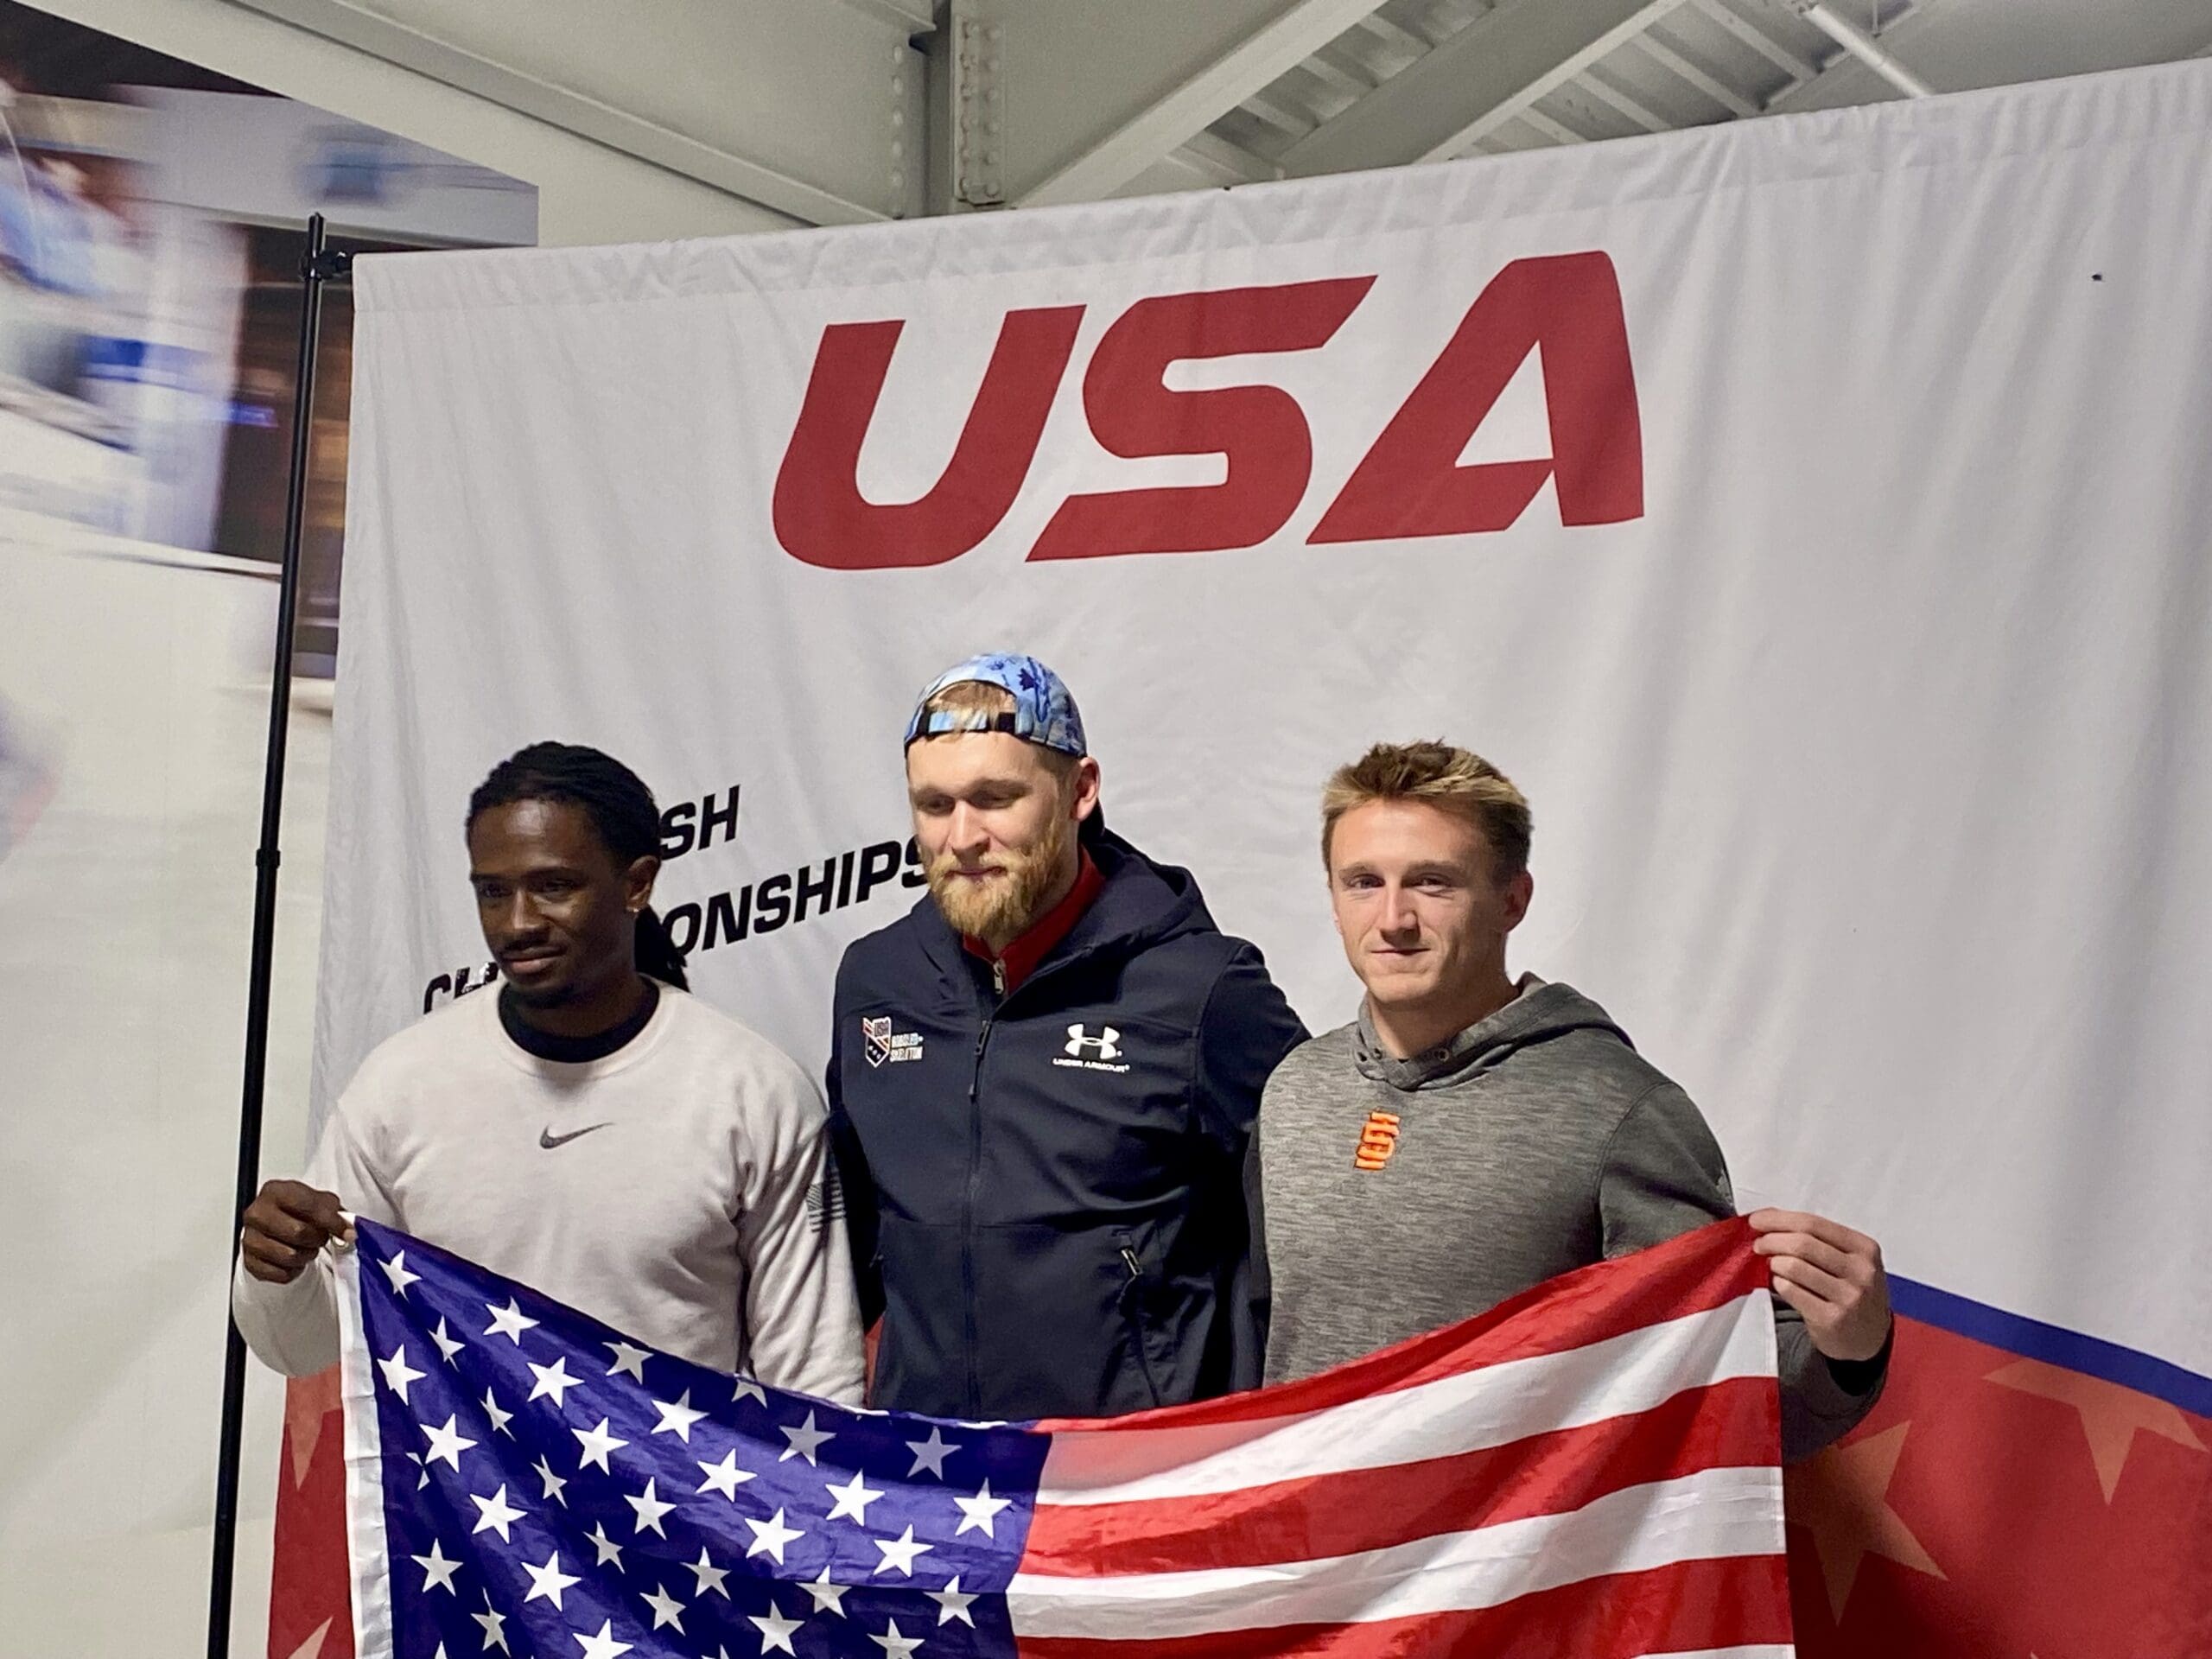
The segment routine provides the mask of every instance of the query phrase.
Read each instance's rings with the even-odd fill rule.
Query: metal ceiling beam
[[[1252,150],[1220,138],[1210,131],[1198,134],[1135,180],[1122,194],[1137,195],[1194,188],[1221,188],[1276,179],[1278,175],[1273,165]]]
[[[1866,67],[1852,53],[1840,47],[1822,61],[1817,75],[1784,88],[1767,99],[1763,114],[1787,113],[1803,108],[1836,79]],[[1885,21],[1885,37],[1894,35],[1902,25],[1923,23],[1927,14],[1925,0],[1907,0],[1897,9],[1891,11]]]
[[[1287,175],[1300,176],[1441,159],[1457,156],[1681,4],[1685,0],[1502,0],[1502,3],[1445,41],[1370,94],[1286,149],[1279,159]]]
[[[1381,0],[1294,0],[1272,19],[1101,140],[1065,162],[1020,199],[1023,207],[1098,199],[1132,180],[1226,112],[1252,97],[1372,11]],[[1009,13],[1009,27],[1020,27],[1022,14]]]
[[[1593,67],[1577,79],[1576,89],[1606,105],[1645,131],[1654,133],[1672,130],[1672,124],[1626,92],[1612,85]]]
[[[842,0],[842,3],[863,14],[907,29],[911,35],[925,35],[933,32],[936,27],[933,0]]]
[[[1796,81],[1809,79],[1819,72],[1819,65],[1802,58],[1733,10],[1723,0],[1690,0],[1690,4],[1700,14]]]
[[[1758,103],[1694,62],[1655,34],[1638,39],[1636,48],[1656,63],[1738,118],[1748,118],[1762,113]]]
[[[1533,106],[1522,111],[1519,119],[1556,144],[1572,144],[1587,142],[1586,137],[1563,123],[1547,115],[1540,109]]]
[[[1853,57],[1866,65],[1880,77],[1909,97],[1932,96],[1932,88],[1903,65],[1874,40],[1823,3],[1813,3],[1802,8],[1806,20],[1826,33]]]
[[[1424,54],[1434,43],[1384,16],[1378,10],[1359,21],[1357,28],[1390,49],[1409,62]]]
[[[515,70],[344,0],[234,0],[234,3],[639,159],[817,226],[886,219],[889,214],[598,100],[583,92]]]
[[[1280,176],[1274,166],[1255,152],[1208,132],[1197,133],[1173,155],[1199,169],[1211,173],[1215,182],[1224,184],[1260,181]]]

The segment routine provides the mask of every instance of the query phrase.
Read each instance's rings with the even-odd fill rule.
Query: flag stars
[[[566,1502],[564,1493],[567,1478],[555,1474],[545,1457],[542,1456],[533,1466],[543,1484],[541,1498],[560,1503],[565,1509]]]
[[[482,1402],[493,1431],[513,1438],[512,1431],[509,1427],[513,1414],[505,1411],[499,1406],[492,1390],[487,1388]]]
[[[963,1518],[956,1530],[956,1537],[971,1529],[980,1530],[988,1537],[995,1538],[995,1519],[1001,1512],[1012,1506],[1012,1501],[992,1497],[988,1478],[974,1497],[955,1497],[954,1501],[963,1512]]]
[[[604,1472],[612,1473],[607,1457],[613,1451],[630,1445],[626,1440],[613,1436],[609,1432],[609,1419],[603,1416],[595,1428],[589,1430],[570,1430],[579,1440],[582,1450],[580,1467],[595,1465]]]
[[[461,1452],[477,1446],[479,1443],[459,1433],[456,1427],[457,1414],[450,1414],[443,1427],[423,1427],[429,1444],[424,1455],[423,1471],[426,1481],[429,1463],[443,1461],[458,1474]]]
[[[675,1404],[656,1401],[652,1402],[661,1419],[651,1433],[657,1434],[671,1432],[688,1446],[690,1433],[694,1425],[708,1415],[707,1412],[692,1408],[690,1403],[690,1392],[687,1388]]]
[[[480,1509],[480,1521],[472,1529],[472,1535],[489,1529],[496,1530],[503,1542],[512,1542],[510,1526],[527,1512],[509,1504],[506,1498],[507,1487],[502,1484],[490,1498],[471,1494],[470,1500]]]
[[[657,1630],[665,1626],[673,1627],[679,1635],[685,1633],[680,1621],[683,1605],[679,1599],[670,1594],[663,1585],[657,1592],[643,1593],[640,1599],[652,1607],[654,1614],[652,1629]]]
[[[754,1473],[739,1469],[736,1465],[736,1453],[733,1449],[718,1463],[698,1462],[698,1466],[705,1478],[696,1491],[702,1493],[714,1490],[729,1500],[735,1500],[737,1484],[757,1478]]]
[[[817,1454],[822,1446],[835,1436],[834,1431],[825,1431],[817,1428],[817,1414],[810,1409],[803,1424],[798,1426],[780,1426],[780,1432],[789,1442],[787,1448],[779,1457],[779,1461],[786,1461],[795,1456],[804,1457],[810,1465],[818,1466]]]
[[[643,1367],[651,1351],[624,1341],[601,1343],[614,1355],[614,1360],[607,1375],[628,1374],[642,1386],[644,1382]]]
[[[637,1496],[626,1496],[624,1501],[632,1507],[635,1514],[633,1533],[639,1536],[649,1530],[665,1539],[666,1535],[661,1520],[676,1508],[675,1503],[658,1500],[655,1480],[649,1478],[641,1494]]]
[[[439,1351],[442,1357],[448,1364],[455,1364],[457,1355],[465,1345],[462,1341],[449,1335],[446,1320],[442,1317],[431,1335],[431,1340]]]
[[[537,1326],[538,1321],[524,1315],[519,1308],[518,1299],[511,1296],[509,1303],[502,1309],[486,1304],[486,1310],[492,1317],[492,1322],[484,1332],[485,1336],[506,1335],[518,1348],[523,1331]]]
[[[432,1549],[428,1555],[415,1555],[410,1558],[425,1570],[425,1580],[423,1588],[425,1594],[433,1588],[443,1588],[449,1593],[457,1594],[453,1581],[453,1576],[462,1564],[461,1560],[443,1558],[441,1545],[434,1537]]]
[[[926,1592],[940,1607],[939,1626],[957,1620],[972,1628],[976,1628],[969,1607],[978,1597],[975,1592],[961,1593],[959,1578],[956,1575],[943,1590]]]
[[[943,1440],[939,1427],[932,1425],[927,1441],[906,1443],[914,1457],[909,1473],[910,1478],[926,1470],[941,1481],[944,1477],[944,1464],[947,1457],[962,1448],[958,1443],[948,1443]]]
[[[870,1639],[882,1649],[886,1659],[907,1659],[922,1643],[922,1638],[905,1637],[900,1633],[894,1618],[887,1618],[887,1631],[881,1635],[871,1635]]]
[[[715,1567],[707,1549],[702,1545],[699,1559],[696,1563],[687,1564],[687,1569],[696,1576],[695,1599],[701,1597],[711,1591],[728,1599],[728,1593],[724,1585],[730,1570]]]
[[[934,1547],[927,1543],[915,1541],[911,1523],[898,1540],[872,1540],[884,1558],[874,1573],[878,1575],[893,1570],[911,1578],[914,1560],[922,1554],[930,1552]]]
[[[541,1598],[550,1600],[556,1611],[563,1611],[562,1595],[565,1589],[582,1581],[580,1577],[562,1573],[556,1551],[550,1554],[544,1563],[534,1566],[525,1561],[521,1562],[523,1571],[531,1577],[531,1587],[524,1599],[524,1605]]]
[[[566,1390],[578,1385],[579,1380],[569,1376],[565,1369],[565,1357],[556,1358],[550,1367],[525,1362],[536,1380],[525,1402],[550,1396],[556,1412],[564,1408]]]
[[[779,1566],[785,1564],[785,1548],[790,1543],[804,1535],[804,1530],[788,1527],[785,1521],[785,1510],[779,1507],[766,1522],[746,1517],[746,1524],[754,1534],[754,1541],[747,1549],[747,1558],[764,1553],[769,1554]]]
[[[621,1548],[607,1536],[603,1523],[595,1523],[594,1528],[586,1537],[594,1547],[596,1556],[594,1566],[613,1565],[618,1572],[626,1571],[621,1563]]]
[[[390,1260],[378,1265],[385,1276],[395,1297],[404,1296],[408,1286],[421,1281],[421,1276],[405,1267],[405,1251],[396,1251]]]
[[[618,1659],[619,1656],[632,1650],[632,1644],[614,1640],[611,1635],[611,1619],[604,1619],[600,1631],[595,1636],[571,1631],[582,1649],[582,1659]]]
[[[768,1402],[763,1388],[753,1378],[741,1375],[736,1377],[731,1402],[733,1406],[749,1397],[765,1408]]]
[[[779,1650],[786,1654],[797,1655],[791,1638],[804,1623],[800,1618],[783,1617],[772,1599],[766,1617],[748,1616],[748,1621],[756,1626],[761,1633],[761,1654],[765,1656],[772,1650]]]
[[[830,1568],[825,1566],[817,1580],[801,1582],[800,1586],[814,1601],[813,1612],[819,1613],[827,1611],[843,1618],[842,1599],[851,1586],[831,1583],[830,1577]]]
[[[856,1523],[866,1526],[866,1506],[883,1497],[882,1491],[866,1487],[861,1473],[855,1472],[847,1485],[827,1484],[825,1489],[836,1502],[827,1518],[832,1520],[842,1517],[853,1519]]]
[[[392,1357],[376,1360],[377,1364],[390,1391],[404,1404],[408,1402],[408,1390],[411,1382],[424,1376],[428,1373],[414,1370],[409,1364],[403,1344],[396,1347]]]
[[[484,1612],[469,1616],[484,1630],[483,1650],[488,1652],[495,1646],[503,1651],[512,1652],[503,1630],[505,1617],[493,1608],[486,1594]]]

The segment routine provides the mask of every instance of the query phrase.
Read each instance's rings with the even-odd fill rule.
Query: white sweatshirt
[[[500,1025],[494,994],[468,996],[394,1035],[365,1059],[328,1121],[303,1179],[337,1195],[351,1212],[401,1229],[535,1288],[652,1346],[716,1370],[747,1372],[773,1386],[857,1404],[863,1378],[859,1316],[841,1206],[833,1200],[820,1093],[798,1065],[764,1038],[689,995],[664,988],[653,1016],[635,1038],[606,1058],[576,1065],[539,1060],[516,1046]],[[327,1253],[286,1286],[235,1271],[233,1314],[251,1350],[279,1372],[308,1376],[336,1362],[339,1343],[334,1277]]]

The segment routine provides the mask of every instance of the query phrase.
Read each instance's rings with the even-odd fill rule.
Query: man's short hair
[[[1014,694],[1001,685],[982,681],[958,681],[942,688],[926,700],[923,706],[924,716],[942,713],[986,715],[1014,715],[1018,706]],[[1076,771],[1079,758],[1039,743],[1031,745],[1063,789]]]
[[[1476,753],[1440,741],[1375,745],[1359,760],[1338,768],[1328,780],[1322,793],[1322,849],[1325,868],[1328,868],[1334,827],[1345,812],[1375,801],[1404,800],[1423,803],[1463,818],[1478,830],[1493,854],[1497,880],[1508,880],[1527,868],[1532,835],[1532,816],[1527,798],[1498,769]]]

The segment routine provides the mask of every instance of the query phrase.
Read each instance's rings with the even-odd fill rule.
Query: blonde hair
[[[1376,745],[1357,761],[1337,769],[1322,791],[1322,849],[1325,868],[1328,868],[1334,827],[1345,812],[1375,801],[1401,800],[1421,802],[1463,818],[1479,830],[1493,855],[1496,878],[1505,880],[1527,868],[1532,834],[1531,810],[1524,796],[1497,767],[1472,752],[1439,741]]]
[[[961,715],[994,716],[1016,713],[1019,705],[1013,693],[1002,686],[985,681],[959,681],[945,686],[929,697],[924,706],[925,716],[943,713]],[[1041,760],[1065,791],[1076,771],[1079,759],[1042,745],[1034,745]]]

